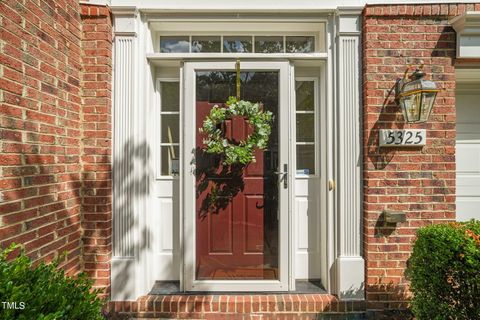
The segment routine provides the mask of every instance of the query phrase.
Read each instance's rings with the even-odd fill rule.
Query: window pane
[[[161,116],[161,142],[164,143],[178,143],[179,141],[179,115],[177,114],[169,115],[171,114],[165,115],[165,114]]]
[[[187,36],[161,36],[160,39],[160,52],[163,53],[180,53],[189,52],[189,37]]]
[[[297,160],[297,173],[304,174],[315,174],[315,154],[314,145],[297,145],[297,154],[296,152]]]
[[[165,175],[178,174],[179,172],[179,147],[177,146],[162,146],[161,149],[161,175]]]
[[[314,111],[314,105],[315,101],[314,96],[314,81],[296,81],[296,111]]]
[[[314,136],[315,132],[314,127],[314,114],[296,114],[296,125],[297,131],[296,129],[297,137],[297,142],[314,142]]]
[[[287,36],[286,39],[286,52],[291,53],[305,53],[314,52],[315,50],[315,44],[314,37],[312,36]]]
[[[207,101],[211,103],[223,103],[227,100],[229,96],[235,95],[235,79],[236,75],[235,72],[209,71],[198,71],[196,79],[196,97],[197,101]]]
[[[280,249],[278,221],[277,217],[279,188],[278,177],[272,173],[278,170],[278,139],[279,99],[279,71],[264,71],[242,68],[241,76],[241,98],[252,102],[261,101],[264,105],[264,109],[272,112],[274,118],[268,147],[264,150],[256,150],[257,164],[246,169],[240,166],[226,166],[221,163],[221,157],[214,154],[207,154],[202,151],[203,137],[198,134],[196,140],[195,159],[196,199],[191,200],[197,202],[195,206],[197,221],[196,247],[195,268],[195,280],[278,280],[282,270],[279,264],[279,255]],[[230,91],[235,95],[236,73],[231,71],[211,71],[196,71],[196,97],[195,109],[197,125],[200,125],[213,106],[211,96],[218,100],[217,88],[222,88],[223,95]],[[247,135],[247,126],[237,118],[225,128],[227,136],[241,140]],[[244,197],[241,191],[256,187],[259,181],[248,177],[266,177],[263,185],[254,197]],[[242,201],[247,209],[242,217],[231,216],[236,208],[238,201]],[[211,89],[205,90],[198,90],[206,87]],[[223,102],[229,96],[223,96]]]
[[[270,36],[272,37],[264,36],[256,36],[255,39],[255,52],[260,53],[281,53],[284,51],[283,48],[283,37],[281,36]]]
[[[220,37],[212,36],[193,36],[192,39],[192,52],[220,52],[221,50],[221,42]]]
[[[250,36],[227,36],[229,37],[224,37],[223,44],[224,52],[252,53],[252,37]]]
[[[179,82],[160,82],[161,105],[161,111],[179,111]]]

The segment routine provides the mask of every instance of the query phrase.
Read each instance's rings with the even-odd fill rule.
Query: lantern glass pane
[[[415,94],[411,95],[405,96],[400,99],[402,110],[407,122],[416,122],[419,120],[420,116],[419,108],[420,102],[420,94]]]
[[[413,81],[406,83],[403,87],[402,91],[405,93],[417,91],[422,89],[422,84],[421,80],[413,80]]]
[[[425,122],[427,121],[433,106],[435,100],[436,94],[436,92],[423,92],[422,95],[422,105],[419,122]]]

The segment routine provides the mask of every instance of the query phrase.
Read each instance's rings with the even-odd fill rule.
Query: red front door
[[[196,280],[245,279],[278,279],[278,189],[277,176],[274,172],[278,163],[278,135],[277,125],[273,125],[269,147],[265,150],[256,150],[255,155],[256,161],[245,166],[239,165],[223,165],[221,156],[208,154],[203,151],[205,135],[197,132],[214,104],[222,104],[233,91],[234,83],[233,72],[216,72],[202,72],[197,75],[196,122],[196,274]],[[243,99],[263,103],[265,108],[276,115],[278,107],[278,72],[243,72],[242,77]],[[245,118],[237,117],[226,121],[222,127],[226,138],[234,142],[245,140],[252,130]]]

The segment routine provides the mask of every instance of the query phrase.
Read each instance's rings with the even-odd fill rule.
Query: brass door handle
[[[333,191],[335,189],[336,185],[335,181],[331,179],[329,179],[328,182],[328,187],[329,191]]]

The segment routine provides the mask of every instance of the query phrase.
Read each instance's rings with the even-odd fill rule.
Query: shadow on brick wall
[[[409,309],[409,302],[410,296],[406,285],[395,284],[391,282],[387,284],[368,284],[366,292],[367,303],[366,308],[367,319],[380,320],[409,320],[414,319],[413,315]]]
[[[389,91],[383,102],[382,106],[380,110],[378,119],[370,130],[367,143],[368,151],[367,155],[376,170],[382,170],[387,166],[395,155],[396,149],[381,147],[379,145],[379,129],[403,129],[403,121],[398,121],[398,116],[401,111],[395,101],[395,84]],[[394,124],[398,124],[395,127]]]
[[[2,202],[1,209],[2,229],[0,233],[1,248],[8,247],[12,242],[22,245],[29,257],[37,262],[43,260],[47,262],[64,253],[66,258],[60,265],[68,274],[76,274],[82,270],[81,259],[81,223],[80,210],[82,204],[81,193],[82,182],[79,164],[79,154],[67,154],[68,145],[50,144],[42,144],[37,133],[27,132],[28,142],[19,139],[15,142],[7,137],[3,137],[4,149],[9,145],[8,152],[21,159],[15,166],[2,166],[2,177],[17,183],[2,189]],[[5,124],[12,123],[12,129],[16,129],[14,120],[5,118]],[[11,131],[15,137],[20,137],[21,133]]]

